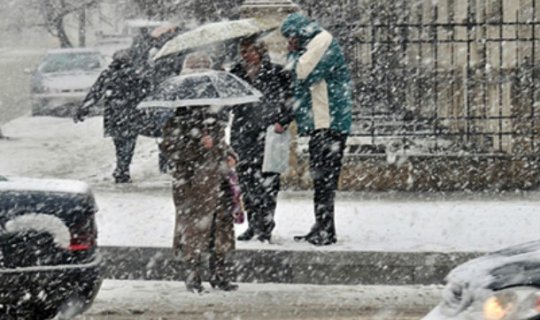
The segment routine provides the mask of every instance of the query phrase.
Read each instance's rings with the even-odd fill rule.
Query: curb
[[[238,282],[268,283],[314,284],[321,285],[337,284],[356,285],[420,285],[441,284],[450,270],[461,263],[481,255],[483,253],[471,252],[454,252],[450,253],[430,252],[372,252],[316,251],[238,250],[231,256],[230,273]],[[119,247],[101,247],[100,250],[104,257],[105,263],[104,277],[109,279],[152,280],[180,281],[184,279],[184,269],[180,261],[173,259],[171,248]]]

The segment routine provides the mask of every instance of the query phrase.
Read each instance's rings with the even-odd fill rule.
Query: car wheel
[[[56,314],[55,319],[62,320],[66,320],[71,319],[75,316],[80,314],[88,307],[88,303],[87,303],[85,298],[80,296],[73,296],[61,306]]]
[[[42,108],[42,104],[40,103],[34,103],[33,105],[32,103],[31,114],[33,116],[40,116],[44,115],[43,109]]]
[[[101,286],[102,279],[97,276],[92,280],[82,284],[78,289],[78,294],[75,294],[71,297],[60,307],[55,319],[63,320],[66,319],[71,319],[75,316],[87,310],[91,305]]]

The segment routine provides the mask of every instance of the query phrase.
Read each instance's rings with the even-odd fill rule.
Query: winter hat
[[[288,15],[285,19],[281,26],[280,30],[283,36],[287,38],[294,37],[299,38],[301,44],[312,38],[321,31],[321,27],[319,25],[316,21],[312,20],[300,13],[296,12]]]

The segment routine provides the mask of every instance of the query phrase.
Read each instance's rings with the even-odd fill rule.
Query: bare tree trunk
[[[79,47],[85,47],[86,45],[86,9],[87,8],[83,7],[80,9],[79,16]]]
[[[63,17],[59,17],[55,22],[55,27],[57,34],[58,40],[59,38],[61,48],[69,48],[73,47],[73,46],[65,30]]]

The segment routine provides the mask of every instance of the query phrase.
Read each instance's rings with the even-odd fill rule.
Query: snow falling
[[[274,0],[158,0],[0,0],[0,204],[0,319],[330,319],[530,319],[539,315],[534,303],[540,286],[537,233],[539,201],[539,51],[540,0],[358,0],[354,1]]]

